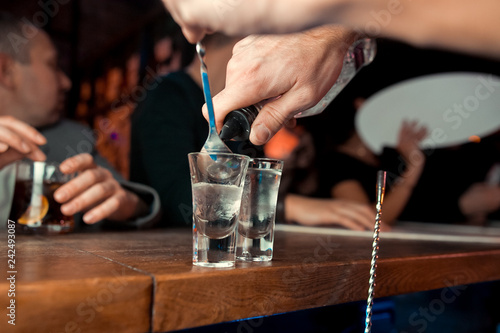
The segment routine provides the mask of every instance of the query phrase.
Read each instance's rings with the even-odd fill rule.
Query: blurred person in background
[[[456,224],[485,225],[492,220],[498,219],[500,210],[500,171],[498,167],[500,160],[500,151],[497,146],[500,141],[497,133],[480,138],[475,142],[470,142],[451,147],[435,149],[431,151],[423,151],[428,157],[420,181],[414,189],[408,204],[398,219],[404,221],[414,221]]]
[[[141,227],[154,223],[159,213],[160,208],[157,194],[152,188],[123,180],[95,150],[92,129],[63,118],[65,94],[71,87],[71,82],[58,66],[57,52],[49,36],[42,30],[23,22],[7,13],[0,13],[0,180],[4,189],[0,196],[2,221],[7,221],[14,188],[15,174],[13,162],[25,158],[41,161],[59,162],[62,173],[78,173],[76,177],[58,189],[54,195],[56,201],[62,203],[61,210],[66,216],[83,212],[83,222],[90,225],[103,220],[119,226]],[[29,31],[29,36],[24,32]]]
[[[314,136],[314,145],[319,151],[317,162],[319,185],[318,196],[329,197],[374,204],[375,200],[375,184],[377,171],[382,169],[387,171],[387,188],[384,200],[384,223],[393,224],[402,221],[484,225],[500,207],[500,191],[498,170],[496,166],[500,159],[500,153],[498,149],[499,135],[494,134],[478,140],[453,147],[422,150],[418,145],[427,135],[427,129],[416,121],[404,121],[401,126],[396,147],[385,147],[380,157],[373,153],[363,141],[355,127],[355,117],[357,111],[368,97],[378,90],[377,87],[366,87],[361,83],[370,81],[370,75],[381,75],[373,66],[370,71],[360,73],[327,109],[322,115],[305,119],[307,127]],[[334,108],[339,112],[327,112]]]
[[[399,132],[397,149],[384,149],[383,153],[379,156],[372,152],[362,140],[355,128],[355,118],[357,109],[361,106],[364,101],[362,90],[355,85],[350,85],[343,91],[333,103],[329,105],[323,114],[306,120],[306,128],[314,135],[314,144],[319,151],[316,163],[319,184],[317,194],[320,197],[340,199],[370,205],[375,209],[376,193],[375,193],[377,174],[379,170],[387,170],[387,186],[384,199],[384,225],[392,225],[401,213],[408,202],[413,190],[419,179],[425,164],[425,156],[418,146],[419,142],[424,139],[427,134],[426,128],[414,122],[404,122]],[[328,112],[334,107],[339,112]]]

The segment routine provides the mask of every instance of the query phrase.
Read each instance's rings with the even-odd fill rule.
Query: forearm
[[[413,191],[413,187],[403,184],[397,184],[390,192],[386,194],[384,199],[383,206],[383,217],[382,215],[383,222],[389,225],[393,225],[395,221],[403,211],[409,200]]]
[[[334,24],[329,24],[318,27],[304,31],[303,33],[311,38],[316,39],[320,43],[321,43],[332,50],[337,50],[344,55],[347,51],[347,50],[357,39],[361,38],[362,34],[358,31],[353,30],[340,25]]]
[[[498,15],[500,11],[500,0],[483,0],[479,1],[461,0],[316,0],[271,0],[231,1],[223,6],[217,6],[214,1],[193,0],[187,1],[163,0],[178,23],[180,23],[186,36],[190,42],[194,43],[201,39],[207,31],[220,31],[230,35],[246,35],[258,33],[287,33],[300,31],[327,24],[340,24],[357,31],[377,37],[387,37],[399,39],[419,46],[434,46],[496,57],[500,57],[500,41],[497,36],[500,26]]]
[[[301,205],[301,196],[294,194],[288,194],[284,196],[283,202],[283,208],[282,217],[285,223],[292,223],[296,222],[301,224],[302,220],[301,215],[304,214],[308,214],[308,212],[301,211],[300,207]]]
[[[420,177],[422,171],[423,165],[408,168],[399,178],[391,189],[390,192],[386,193],[383,204],[383,221],[391,226],[395,221],[403,211],[407,204]]]
[[[333,225],[342,226],[354,230],[365,230],[371,228],[373,222],[375,217],[373,209],[368,205],[362,205],[354,202],[331,199],[323,199],[313,198],[292,194],[288,194],[285,198],[285,220],[289,223],[297,223],[303,225],[317,226],[320,225]]]
[[[342,24],[355,30],[376,37],[380,36],[398,39],[417,46],[446,48],[469,53],[473,53],[492,56],[498,58],[500,54],[500,41],[498,37],[498,31],[500,31],[500,2],[496,0],[484,0],[477,2],[466,0],[421,0],[417,1],[403,0],[321,0],[315,6],[311,6],[312,14],[316,19],[315,24],[330,22]]]

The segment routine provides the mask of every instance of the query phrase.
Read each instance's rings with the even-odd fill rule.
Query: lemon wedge
[[[30,205],[23,215],[19,218],[18,223],[28,225],[32,225],[41,224],[41,220],[44,218],[48,211],[49,206],[47,198],[43,195],[41,195],[41,206],[34,206]]]

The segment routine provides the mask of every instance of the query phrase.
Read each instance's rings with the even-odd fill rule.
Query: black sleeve
[[[191,188],[187,153],[200,151],[208,132],[208,126],[201,112],[204,97],[198,102],[199,108],[192,107],[188,97],[179,85],[171,81],[164,81],[154,90],[149,92],[147,98],[139,105],[132,118],[131,149],[131,180],[152,186],[159,194],[162,207],[162,217],[161,226],[190,226],[192,213]]]

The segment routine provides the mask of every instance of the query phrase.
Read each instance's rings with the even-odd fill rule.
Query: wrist
[[[361,35],[357,32],[351,29],[338,25],[326,25],[304,31],[303,34],[307,36],[323,43],[329,46],[330,50],[336,50],[342,53],[346,53],[350,46],[357,40],[361,38]]]
[[[134,193],[125,189],[125,199],[122,203],[118,210],[113,214],[106,219],[110,220],[117,221],[122,221],[131,220],[148,214],[148,206]]]
[[[145,216],[149,213],[149,208],[147,204],[138,196],[134,193],[130,192],[128,192],[133,198],[133,202],[135,207],[132,218],[135,218]]]

